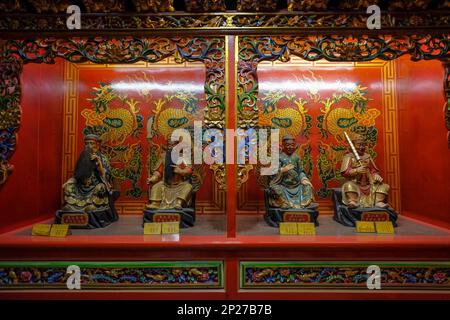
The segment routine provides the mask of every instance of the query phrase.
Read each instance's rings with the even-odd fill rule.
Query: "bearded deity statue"
[[[176,164],[172,161],[172,155],[173,145],[170,145],[165,156],[165,161],[161,165],[160,170],[156,170],[148,180],[148,184],[152,186],[149,189],[149,202],[146,206],[147,209],[175,209],[180,210],[191,206],[192,200],[192,193],[193,187],[189,180],[189,179],[192,174],[192,167],[184,163]]]
[[[113,222],[119,220],[113,203],[118,194],[112,190],[112,180],[109,162],[107,158],[100,150],[101,141],[97,135],[89,134],[84,137],[85,148],[81,153],[77,162],[73,177],[63,184],[63,188],[64,204],[62,209],[57,211],[56,216],[56,223],[64,223],[72,225],[74,227],[97,228],[106,226]]]
[[[147,182],[149,186],[148,201],[144,210],[144,222],[156,222],[175,221],[180,222],[181,228],[193,227],[195,223],[195,194],[201,184],[202,177],[201,169],[189,164],[191,161],[184,160],[182,151],[178,156],[179,161],[174,159],[173,154],[174,147],[178,144],[183,142],[169,142],[169,143],[158,166],[153,171],[152,175],[148,178]]]

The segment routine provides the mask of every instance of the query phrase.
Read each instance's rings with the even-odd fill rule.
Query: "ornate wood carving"
[[[98,13],[119,12],[125,12],[125,1],[123,0],[106,0],[102,1],[90,0],[83,0],[83,3],[88,13]]]
[[[227,1],[223,0],[184,0],[186,12],[215,12],[213,13],[225,12],[230,13],[235,10],[239,12],[270,12],[279,9],[291,11],[299,11],[304,12],[308,11],[317,13],[324,12],[332,13],[341,10],[358,10],[362,12],[370,5],[377,4],[383,10],[389,10],[402,12],[406,11],[430,10],[446,8],[450,7],[449,0],[421,0],[417,1],[403,0],[389,0],[385,1],[377,0],[289,0],[286,2],[282,2],[274,0],[258,0],[254,1],[246,0]],[[174,0],[61,0],[5,0],[0,4],[1,12],[54,13],[60,13],[64,12],[67,6],[72,4],[79,5],[83,13],[125,13],[131,14],[142,12],[169,12],[174,11]]]
[[[444,106],[444,114],[446,127],[448,131],[447,134],[448,146],[450,149],[450,59],[446,59],[448,60],[443,61],[443,66],[445,71],[444,84],[445,103]]]
[[[308,11],[321,10],[325,10],[328,8],[328,4],[329,0],[288,0],[288,10],[291,11]]]
[[[247,127],[256,126],[258,119],[258,110],[256,106],[256,101],[258,92],[257,75],[257,66],[259,62],[266,60],[275,60],[288,61],[290,55],[296,55],[308,61],[313,61],[324,59],[331,61],[369,61],[374,59],[393,60],[405,54],[410,54],[413,61],[434,59],[441,59],[450,57],[450,36],[446,35],[438,36],[427,35],[391,36],[377,35],[379,36],[333,36],[289,37],[266,37],[256,38],[246,37],[240,38],[239,47],[238,80],[238,127]]]
[[[192,290],[197,289],[218,289],[223,288],[224,284],[223,274],[224,268],[222,261],[196,261],[192,262],[186,261],[157,261],[135,262],[117,261],[112,263],[77,261],[76,265],[80,267],[81,277],[84,282],[82,287],[99,290],[110,290],[114,289],[127,290],[161,290],[186,289]],[[50,261],[46,262],[26,261],[24,262],[0,262],[0,268],[9,272],[2,272],[0,276],[0,290],[22,289],[33,290],[52,290],[64,288],[67,280],[65,274],[70,263],[63,261]]]
[[[276,10],[277,6],[277,1],[275,0],[266,0],[268,1],[260,0],[238,0],[237,3],[237,11],[246,12],[270,12]]]
[[[450,57],[450,36],[446,35],[434,36],[428,35],[390,36],[379,35],[375,36],[333,36],[263,37],[259,38],[245,37],[240,38],[239,47],[238,78],[238,125],[242,128],[256,126],[258,119],[258,110],[256,104],[258,90],[257,77],[257,63],[266,60],[275,60],[288,61],[290,55],[296,55],[308,61],[313,61],[324,59],[331,61],[369,61],[374,59],[393,60],[405,54],[410,54],[413,61],[435,59],[442,59]]]
[[[226,9],[225,1],[223,0],[185,0],[186,7],[186,11],[191,12],[208,12],[221,11],[225,11]]]
[[[427,35],[389,36],[382,35],[368,36],[307,36],[243,37],[239,38],[239,55],[237,80],[238,84],[237,105],[238,114],[237,125],[242,128],[257,127],[259,110],[257,105],[258,89],[257,67],[259,62],[267,60],[273,61],[278,60],[287,62],[292,54],[308,61],[313,61],[324,59],[331,61],[370,61],[376,59],[393,60],[405,54],[410,54],[412,61],[436,59],[445,60],[446,72],[446,80],[445,85],[447,97],[446,118],[447,127],[450,132],[449,102],[450,93],[449,78],[450,36],[445,34],[436,36],[426,34]],[[241,170],[244,179],[249,170]]]
[[[134,0],[132,1],[135,7],[137,12],[172,12],[175,10],[173,6],[173,0]]]
[[[8,162],[14,152],[16,145],[16,132],[20,125],[21,116],[20,99],[21,90],[20,83],[20,74],[22,69],[22,65],[20,61],[4,61],[0,63],[0,186],[6,182],[14,167]]]
[[[443,9],[450,9],[450,1],[448,0],[440,0],[438,7],[438,8]]]
[[[21,12],[25,11],[25,9],[22,4],[20,0],[5,0],[0,3],[0,12]]]
[[[367,262],[340,262],[330,261],[325,263],[282,261],[242,261],[240,265],[240,279],[241,289],[262,289],[285,290],[289,289],[306,290],[328,288],[350,290],[367,290]],[[372,263],[381,266],[382,271],[380,280],[384,290],[428,290],[432,289],[449,290],[450,264],[446,262],[421,261],[417,262],[390,262],[380,261]]]
[[[65,13],[68,6],[70,6],[72,1],[66,0],[59,1],[57,0],[29,0],[29,1],[33,6],[36,12],[40,14],[41,13]]]
[[[300,14],[294,12],[286,13],[225,13],[217,14],[199,13],[195,14],[177,13],[156,14],[152,13],[141,13],[150,10],[150,6],[143,6],[154,0],[140,1],[139,13],[124,13],[120,15],[109,13],[83,13],[81,20],[81,30],[71,30],[71,36],[83,33],[94,31],[98,34],[111,33],[115,36],[117,31],[140,32],[149,31],[153,36],[156,32],[167,34],[177,32],[191,33],[194,31],[198,33],[217,33],[218,28],[231,34],[260,34],[265,35],[269,32],[289,34],[297,34],[305,31],[309,32],[317,30],[322,34],[327,33],[340,34],[338,33],[367,34],[367,22],[368,14],[364,11],[356,10],[348,12],[308,12]],[[14,34],[14,38],[25,37],[29,34],[57,33],[68,31],[66,23],[67,14],[63,13],[55,14],[42,13],[23,16],[15,14],[0,14],[0,29],[5,35]],[[425,11],[419,14],[413,12],[409,13],[401,12],[390,13],[386,12],[381,15],[381,29],[376,32],[380,34],[404,33],[411,34],[411,28],[421,28],[434,29],[440,32],[450,29],[450,16],[446,10],[429,12]],[[170,11],[170,8],[163,7],[161,3],[161,6],[152,8],[158,11]],[[91,10],[97,10],[93,6]]]
[[[340,1],[338,5],[339,10],[340,9],[347,10],[359,10],[364,11],[371,5],[378,5],[380,4],[380,0],[346,0],[344,1]]]
[[[389,2],[389,10],[424,10],[430,5],[431,1],[432,0],[418,0],[414,1],[404,0],[394,0]]]
[[[11,40],[4,43],[0,58],[14,60],[20,63],[54,63],[56,58],[62,58],[71,62],[79,63],[88,61],[101,64],[110,63],[132,63],[140,61],[157,62],[174,55],[177,62],[192,61],[199,61],[204,63],[206,68],[205,91],[207,105],[204,111],[205,125],[210,128],[224,128],[225,122],[225,43],[224,38],[137,38],[129,37],[116,39],[97,38],[73,38],[65,39],[45,38],[29,40]],[[226,186],[224,175],[217,175],[216,178],[222,188]],[[10,76],[9,64],[5,64],[2,70],[2,75]],[[20,86],[14,89],[19,91],[15,97],[20,97]],[[5,160],[9,159],[11,153],[5,153]],[[6,96],[7,100],[10,94],[5,88]],[[9,124],[4,128],[16,128]],[[11,116],[17,120],[21,116]],[[11,148],[14,149],[15,141]]]

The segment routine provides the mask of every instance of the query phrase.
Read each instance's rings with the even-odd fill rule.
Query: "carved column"
[[[21,114],[20,101],[21,92],[20,79],[20,74],[22,70],[22,65],[20,61],[8,61],[4,60],[0,62],[0,186],[4,184],[15,167],[8,162],[14,152],[16,145],[16,131],[20,125]]]
[[[445,71],[444,82],[444,92],[445,96],[444,113],[446,127],[448,131],[447,134],[448,147],[450,148],[450,59],[447,59],[443,61],[443,66]]]

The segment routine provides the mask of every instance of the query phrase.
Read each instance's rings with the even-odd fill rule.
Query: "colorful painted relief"
[[[16,145],[16,131],[19,127],[21,118],[20,97],[21,93],[20,74],[22,70],[22,66],[20,62],[0,62],[0,186],[5,183],[15,167],[8,162],[14,152]]]
[[[7,61],[2,69],[2,77],[16,78],[16,84],[1,94],[7,99],[12,96],[12,87],[17,100],[20,95],[19,69],[13,67],[22,63],[54,63],[57,57],[76,63],[91,62],[99,64],[106,63],[133,63],[141,61],[155,63],[172,56],[177,63],[198,61],[204,63],[206,72],[203,88],[205,94],[204,121],[206,128],[225,128],[225,38],[139,38],[127,37],[119,39],[97,38],[74,38],[64,39],[48,38],[28,40],[13,40],[2,42],[2,49],[0,53],[0,61]],[[91,111],[85,111],[86,131],[99,131],[108,141],[108,155],[119,162],[129,164],[128,169],[117,167],[114,172],[116,177],[130,180],[133,185],[128,191],[128,196],[137,197],[142,191],[135,183],[142,171],[139,156],[142,147],[133,140],[142,130],[144,123],[138,112],[140,106],[135,104],[137,100],[130,100],[111,91],[106,82],[97,84],[93,93]],[[6,150],[11,149],[5,156],[9,159],[15,143],[14,127],[10,127],[2,132],[2,140]],[[2,184],[12,171],[12,167],[3,158],[0,168]],[[167,120],[175,127],[183,124],[178,122],[186,121],[185,116],[180,114]],[[14,110],[12,119],[18,123],[20,119],[20,109],[17,102]],[[221,190],[226,188],[224,176],[219,174],[215,176]],[[192,113],[195,108],[192,104],[184,110]],[[9,72],[11,68],[18,70],[15,77]],[[123,141],[126,134],[130,134],[130,141]],[[223,165],[213,171],[224,172]],[[160,118],[168,117],[170,113],[161,113]],[[181,97],[167,97],[167,99],[190,99]]]
[[[69,265],[76,265],[81,269],[81,289],[138,289],[142,290],[184,288],[195,289],[203,289],[207,288],[216,289],[223,288],[223,262],[197,262],[183,261],[169,262],[164,262],[0,262],[0,290],[17,289],[60,289],[67,290],[66,282],[70,274],[66,272]]]
[[[225,42],[223,38],[151,38],[143,37],[139,38],[129,37],[112,39],[98,37],[94,38],[71,38],[67,39],[45,38],[26,40],[9,40],[2,43],[1,59],[29,63],[53,63],[57,57],[77,63],[89,61],[95,63],[131,63],[140,61],[157,62],[174,55],[176,61],[202,61],[206,67],[205,89],[207,105],[205,109],[205,122],[208,127],[224,128],[225,122]],[[292,54],[308,61],[324,59],[330,61],[370,61],[374,59],[393,60],[404,54],[411,54],[411,60],[448,59],[448,35],[438,36],[426,34],[412,34],[399,36],[377,35],[344,36],[339,35],[304,37],[305,36],[271,37],[239,37],[238,86],[238,127],[255,127],[258,123],[258,108],[256,103],[258,92],[257,67],[259,62],[267,60],[287,61]],[[224,167],[213,168],[221,188],[225,190]],[[12,168],[3,162],[1,166],[2,181],[10,173]],[[5,130],[2,137],[14,145],[11,130]],[[239,172],[243,174],[242,180],[246,181],[246,176],[250,170],[246,169]],[[325,180],[331,178],[325,167],[323,176]],[[331,147],[324,145],[321,152],[325,154]]]
[[[321,183],[321,187],[318,191],[319,197],[325,197],[331,194],[328,185],[330,181],[341,181],[340,164],[344,156],[348,151],[348,145],[344,137],[344,132],[348,133],[352,140],[357,136],[363,136],[368,144],[368,151],[373,158],[376,158],[375,148],[378,136],[378,131],[375,125],[375,120],[381,115],[381,111],[377,108],[369,108],[368,104],[370,99],[367,96],[367,87],[363,87],[359,84],[353,88],[334,93],[329,97],[316,97],[317,101],[321,104],[320,113],[322,114],[317,117],[317,126],[320,131],[321,141],[319,147],[319,156],[317,162],[318,173]],[[335,139],[328,139],[329,143],[321,142],[332,136]]]
[[[368,88],[355,81],[345,81],[350,73],[343,75],[338,66],[334,66],[334,75],[330,77],[326,69],[314,68],[307,71],[303,68],[294,65],[290,68],[283,68],[279,66],[273,68],[266,66],[260,68],[259,83],[260,87],[256,107],[260,111],[258,117],[259,127],[267,127],[280,129],[280,137],[291,135],[295,138],[299,145],[297,152],[301,158],[304,170],[310,180],[317,174],[320,185],[316,190],[318,196],[324,198],[330,195],[331,182],[334,187],[343,181],[340,172],[340,165],[344,155],[348,152],[348,145],[344,137],[344,131],[352,137],[363,136],[368,143],[368,151],[374,159],[377,155],[376,149],[378,138],[377,121],[381,114],[380,100],[375,101],[368,92]],[[360,80],[365,77],[356,71],[352,71]]]
[[[353,62],[354,66],[369,67],[373,63],[380,67],[382,87],[365,89],[371,83],[372,79],[365,81],[366,75],[362,75],[357,79],[352,79],[353,85],[344,91],[334,90],[326,93],[309,91],[306,95],[295,93],[296,97],[307,101],[307,115],[312,116],[308,139],[303,139],[298,135],[299,144],[312,144],[310,153],[312,162],[317,168],[317,179],[312,171],[313,185],[319,186],[316,190],[319,197],[327,197],[330,193],[329,188],[339,185],[340,177],[338,171],[340,158],[346,150],[342,141],[342,132],[350,129],[352,134],[363,134],[369,141],[369,152],[374,158],[378,156],[377,161],[383,170],[383,162],[390,181],[393,207],[399,209],[399,179],[390,163],[398,164],[398,151],[385,154],[383,142],[386,137],[396,136],[396,126],[391,120],[394,115],[391,108],[396,108],[392,93],[395,89],[392,85],[392,64],[374,59],[393,60],[404,54],[411,54],[411,60],[430,59],[436,54],[440,55],[439,50],[433,51],[431,47],[420,45],[420,50],[409,50],[413,48],[401,44],[405,41],[431,44],[423,38],[417,37],[384,37],[358,36],[304,37],[300,36],[280,37],[244,37],[239,38],[238,48],[239,52],[237,86],[238,96],[238,126],[244,128],[258,126],[264,106],[267,87],[271,90],[284,81],[304,83],[307,89],[310,82],[321,84],[320,76],[325,80],[325,84],[335,85],[344,80],[349,72],[343,70],[342,77],[333,79],[330,72],[325,75],[307,65],[323,59],[329,61],[335,69],[339,63]],[[292,75],[282,77],[277,76],[278,80],[270,84],[265,83],[260,70],[267,70],[268,61],[280,68],[287,61],[286,69],[292,59],[299,59],[303,61],[302,66],[295,72],[291,70]],[[287,95],[291,94],[285,86],[281,91]],[[384,98],[373,99],[378,91]],[[272,73],[278,73],[278,68],[274,68]],[[309,154],[305,154],[305,161],[308,161]],[[308,69],[317,74],[308,74]]]
[[[161,84],[144,72],[140,75],[135,74],[126,79],[108,83],[99,83],[97,87],[92,88],[91,94],[92,98],[88,99],[88,106],[80,111],[85,125],[83,135],[96,134],[101,138],[103,145],[103,151],[111,164],[111,173],[114,179],[122,183],[129,181],[130,187],[121,189],[127,197],[140,198],[143,192],[142,176],[148,172],[150,176],[162,154],[162,147],[167,143],[173,130],[179,128],[186,128],[193,125],[194,120],[202,121],[206,102],[203,95],[196,91],[189,90],[190,86],[195,88],[195,84],[183,83],[178,82],[171,85],[171,81]],[[161,94],[157,88],[162,86],[166,88],[166,94]],[[146,171],[145,162],[150,165]],[[183,84],[186,89],[179,89]],[[141,88],[134,91],[133,88]],[[144,158],[148,155],[148,159]]]
[[[373,4],[382,5],[383,9],[387,8],[391,10],[431,10],[436,8],[443,9],[448,8],[450,5],[447,1],[443,0],[438,1],[422,0],[412,2],[408,0],[392,0],[387,3],[383,3],[379,0],[342,0],[338,1],[320,0],[289,0],[279,5],[281,9],[286,9],[289,11],[312,11],[319,14],[322,11],[330,12],[336,9],[351,10],[365,10],[369,5]],[[123,0],[106,0],[102,1],[86,0],[78,1],[83,4],[87,12],[92,13],[97,13],[150,12],[170,12],[174,11],[174,0],[134,0],[128,1],[127,6]],[[0,5],[0,9],[6,12],[22,12],[33,9],[38,13],[63,13],[71,2],[67,0],[30,0],[26,3],[19,1],[5,1]],[[222,0],[205,1],[207,0],[185,0],[186,12],[205,12],[228,11],[234,9],[235,4]],[[259,1],[237,0],[237,12],[271,11],[275,10],[277,6],[277,1],[273,0],[269,0],[264,2]]]
[[[120,29],[130,31],[139,30],[143,31],[150,30],[155,33],[172,29],[184,30],[189,29],[194,32],[200,29],[214,31],[219,28],[232,33],[238,29],[251,28],[252,33],[267,34],[267,31],[284,29],[286,33],[290,31],[303,30],[324,32],[324,30],[350,30],[360,32],[367,27],[367,19],[366,8],[370,5],[363,2],[374,4],[374,0],[369,2],[363,1],[358,5],[348,2],[346,6],[340,6],[344,11],[331,12],[320,6],[316,6],[322,1],[310,1],[310,6],[290,6],[290,9],[300,8],[301,14],[297,12],[276,12],[277,0],[260,1],[240,0],[237,5],[237,10],[243,12],[215,12],[211,14],[204,11],[213,11],[216,7],[211,0],[186,0],[186,10],[199,13],[193,15],[188,12],[181,12],[171,13],[168,6],[159,7],[152,4],[146,4],[136,7],[136,12],[124,12],[112,6],[99,6],[90,8],[91,13],[86,13],[81,22],[82,30],[91,30],[116,31]],[[59,7],[51,10],[40,7],[42,11],[38,13],[34,12],[25,16],[20,16],[11,11],[20,10],[0,3],[0,10],[5,13],[0,18],[0,29],[4,32],[30,32],[38,29],[41,33],[67,31],[65,11],[67,7],[63,4]],[[444,10],[423,11],[419,16],[415,11],[405,15],[404,9],[408,10],[408,5],[416,3],[411,1],[406,1],[400,6],[403,11],[394,8],[395,12],[385,11],[381,18],[382,30],[391,29],[397,30],[415,28],[437,28],[448,24],[448,13]],[[146,0],[161,5],[166,1]],[[166,14],[154,14],[155,11],[166,11]],[[120,15],[114,14],[112,10],[122,13]],[[99,11],[104,15],[94,15]],[[20,1],[8,1],[16,4]],[[308,12],[304,10],[312,10],[316,12]],[[254,12],[264,12],[263,14]]]
[[[21,60],[25,63],[54,63],[55,58],[59,57],[74,63],[91,62],[98,64],[111,63],[132,63],[143,61],[154,63],[172,56],[175,57],[175,62],[180,63],[187,61],[192,62],[196,61],[204,63],[206,68],[206,77],[204,87],[207,103],[205,122],[208,127],[224,127],[225,93],[225,43],[224,38],[194,38],[190,37],[176,38],[162,38],[158,37],[150,38],[136,38],[130,37],[109,39],[100,37],[95,38],[71,38],[65,39],[45,38],[30,40],[10,40],[5,43],[0,58],[7,57],[11,59]]]
[[[308,101],[295,95],[295,93],[277,89],[275,90],[261,90],[257,104],[260,111],[258,123],[259,128],[269,128],[278,129],[280,137],[290,135],[299,139],[306,140],[310,135],[310,130],[312,126],[312,117],[308,112],[307,105]],[[301,157],[304,171],[309,178],[312,178],[313,166],[311,158],[311,144],[307,141],[300,145],[297,151]]]
[[[121,95],[112,88],[111,84],[100,83],[98,87],[93,87],[93,98],[89,100],[91,104],[90,108],[86,108],[81,111],[81,115],[85,121],[85,127],[82,132],[85,136],[91,134],[99,136],[102,142],[102,150],[112,165],[111,170],[111,174],[113,178],[121,181],[129,180],[133,186],[125,191],[125,195],[133,197],[140,197],[142,191],[138,184],[140,178],[142,173],[141,157],[142,145],[137,136],[142,135],[143,121],[143,117],[139,112],[140,102],[129,97],[125,94]]]
[[[448,60],[444,62],[443,61],[443,65],[445,70],[444,85],[445,97],[445,101],[446,99],[444,112],[446,128],[448,131],[447,133],[448,145],[450,149],[450,61]]]
[[[367,268],[371,265],[379,265],[381,272],[381,289],[387,290],[398,289],[421,289],[450,290],[450,264],[446,262],[410,262],[406,263],[386,262],[263,262],[244,262],[240,263],[241,289],[260,289],[264,288],[277,289],[318,289],[322,288],[367,290],[367,281],[368,277]]]
[[[258,64],[263,61],[273,61],[278,60],[284,62],[289,61],[291,56],[297,56],[308,61],[315,61],[323,59],[334,62],[355,61],[370,61],[376,59],[393,60],[405,54],[410,54],[413,61],[433,59],[443,59],[448,57],[448,36],[436,37],[429,35],[391,36],[382,35],[372,36],[366,35],[348,36],[335,35],[331,36],[284,36],[262,37],[239,37],[239,47],[238,78],[238,126],[244,127],[257,125],[258,109],[256,103],[259,89],[258,84],[257,72]]]

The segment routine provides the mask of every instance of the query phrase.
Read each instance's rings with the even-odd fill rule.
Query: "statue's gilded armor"
[[[387,198],[389,190],[389,185],[384,183],[379,171],[370,154],[366,152],[366,143],[363,138],[357,138],[354,142],[355,151],[358,153],[358,157],[352,152],[345,155],[342,162],[341,169],[341,175],[348,180],[342,186],[342,202],[351,208],[362,207],[379,207],[384,208],[388,206],[387,202]]]

